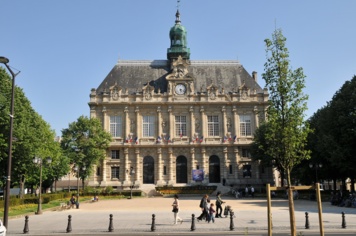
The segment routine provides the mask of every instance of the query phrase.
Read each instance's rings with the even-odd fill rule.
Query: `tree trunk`
[[[293,196],[294,198],[293,192],[292,185],[291,187],[290,171],[291,170],[287,169],[287,176],[288,192],[289,208],[290,220],[291,236],[296,236],[296,229],[295,220],[294,205],[294,201]]]
[[[19,184],[20,190],[19,195],[20,199],[23,199],[24,197],[24,191],[25,181],[25,177],[23,174],[20,179],[20,183]]]

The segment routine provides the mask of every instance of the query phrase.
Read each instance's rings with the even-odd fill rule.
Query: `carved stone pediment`
[[[112,99],[116,101],[117,100],[118,100],[121,94],[122,90],[122,88],[115,83],[115,85],[114,85],[109,88],[110,92],[110,95]]]
[[[191,79],[193,78],[191,74],[188,73],[188,68],[190,64],[189,61],[184,59],[180,56],[179,56],[177,60],[173,61],[171,67],[172,65],[172,70],[170,74],[166,77],[167,80],[182,79]]]

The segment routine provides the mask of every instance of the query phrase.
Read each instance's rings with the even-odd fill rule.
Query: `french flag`
[[[130,143],[132,143],[133,139],[132,141],[132,137],[130,137],[129,142]]]
[[[161,143],[162,140],[160,136],[158,136],[157,141],[157,143]]]
[[[201,136],[200,141],[200,143],[202,143],[204,138],[202,137],[204,136]]]
[[[233,142],[236,142],[237,138],[236,134],[233,138]]]
[[[225,136],[224,135],[223,143],[225,143],[227,141],[227,137]]]
[[[192,136],[192,141],[194,144],[197,140],[197,138],[193,137]]]
[[[128,143],[129,141],[129,137],[126,137],[125,142]]]
[[[135,137],[135,144],[138,144],[139,143],[138,138],[139,137]]]
[[[171,142],[169,134],[167,137],[166,135],[166,140],[168,143]]]

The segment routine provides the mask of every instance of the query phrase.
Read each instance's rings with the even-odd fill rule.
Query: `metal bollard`
[[[152,220],[151,231],[155,231],[156,230],[155,221],[155,214],[152,214]]]
[[[342,212],[342,228],[346,228],[346,225],[345,214],[346,213]]]
[[[310,228],[309,223],[309,221],[308,212],[305,212],[305,220],[306,218],[305,225],[305,229],[309,229]]]
[[[114,215],[110,214],[109,223],[108,231],[111,232],[115,231],[114,230],[113,225],[113,216]]]
[[[234,225],[233,218],[234,214],[232,210],[230,210],[230,230],[233,231],[234,229]]]
[[[71,222],[71,217],[73,216],[69,215],[68,216],[68,223],[66,231],[68,233],[72,231]]]
[[[195,214],[192,214],[192,218],[191,231],[194,231],[196,229],[195,224]]]
[[[29,232],[28,222],[29,220],[29,216],[26,215],[25,218],[25,224],[23,232],[24,234],[28,234]]]

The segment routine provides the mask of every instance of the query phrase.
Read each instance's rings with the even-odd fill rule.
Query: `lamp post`
[[[316,164],[310,163],[309,166],[311,168],[315,168],[315,183],[319,182],[318,181],[318,169],[321,168],[322,168],[322,164],[320,162],[319,164],[315,163]]]
[[[8,156],[7,167],[6,188],[5,196],[4,209],[4,216],[3,218],[4,222],[3,222],[5,227],[8,228],[8,216],[10,197],[11,174],[12,154],[12,149],[13,129],[14,107],[15,85],[15,78],[20,72],[19,70],[19,72],[15,74],[7,63],[9,63],[9,59],[5,57],[0,57],[0,63],[4,64],[8,70],[11,74],[12,78],[12,92],[10,112],[10,129],[8,143]]]
[[[74,169],[77,173],[77,209],[79,205],[79,183],[80,173],[80,169],[78,165],[77,164],[74,168]],[[81,169],[84,171],[86,168],[84,165]]]
[[[42,202],[41,196],[42,188],[42,173],[43,159],[40,158],[40,157],[36,157],[33,159],[33,163],[39,165],[40,169],[40,177],[39,190],[38,207],[36,214],[42,214],[42,206],[41,202]],[[49,157],[47,157],[46,160],[49,165],[52,161],[53,160]]]

